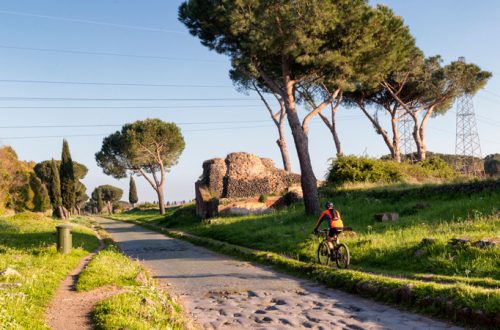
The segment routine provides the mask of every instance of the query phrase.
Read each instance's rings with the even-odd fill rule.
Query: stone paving
[[[267,267],[239,261],[207,250],[184,241],[173,239],[133,224],[104,219],[100,219],[101,223],[119,244],[124,253],[141,261],[166,290],[177,297],[198,326],[203,329],[383,329],[460,329],[447,323],[396,309],[373,301],[279,273]]]

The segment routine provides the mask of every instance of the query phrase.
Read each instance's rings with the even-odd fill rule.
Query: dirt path
[[[410,313],[400,311],[394,308],[307,281],[278,273],[269,268],[235,260],[183,241],[177,240],[132,224],[104,219],[98,220],[119,244],[124,253],[133,258],[138,258],[164,286],[177,295],[184,306],[201,328],[208,329],[246,329],[250,328],[267,329],[294,329],[301,328],[326,329],[459,329],[446,323]]]
[[[104,246],[102,240],[100,240],[100,245],[98,249],[83,259],[76,268],[72,270],[59,287],[47,311],[46,316],[47,323],[53,330],[80,330],[93,329],[91,314],[94,305],[98,302],[114,295],[122,291],[122,289],[110,286],[98,288],[88,292],[77,292],[75,288],[79,275],[92,259]]]

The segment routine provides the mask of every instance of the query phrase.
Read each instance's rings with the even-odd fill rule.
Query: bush
[[[329,183],[336,184],[360,182],[398,182],[402,180],[402,176],[397,167],[398,164],[392,161],[385,161],[367,158],[366,157],[346,156],[342,156],[333,161],[327,179]]]
[[[433,156],[421,162],[415,164],[414,166],[419,166],[423,169],[429,171],[428,175],[436,177],[447,179],[456,177],[457,175],[456,171],[444,160],[440,157],[436,156]]]
[[[342,156],[333,161],[328,173],[327,181],[331,184],[358,183],[397,183],[417,181],[418,182],[433,181],[437,179],[451,179],[458,175],[444,160],[438,157],[431,157],[424,161],[415,164],[407,163],[399,163],[389,160],[380,160],[363,157],[349,156]]]
[[[265,203],[268,199],[267,195],[263,194],[262,193],[259,197],[258,201],[261,203]]]
[[[138,209],[143,210],[152,209],[156,209],[158,208],[158,204],[149,202],[145,202],[136,206]]]
[[[496,176],[500,176],[500,154],[492,154],[485,157],[484,166],[484,170],[487,175],[495,177]]]

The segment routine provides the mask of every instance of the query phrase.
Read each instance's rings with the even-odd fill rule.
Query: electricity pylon
[[[456,148],[455,153],[457,157],[457,169],[469,176],[481,174],[482,170],[475,161],[476,158],[482,158],[480,142],[478,132],[474,107],[472,97],[466,90],[464,93],[457,101],[456,124]],[[465,62],[465,58],[460,56],[459,61]]]
[[[413,120],[409,114],[404,111],[401,111],[400,118],[398,121],[398,130],[400,134],[400,148],[401,152],[405,157],[405,159],[410,160],[410,163],[414,161],[416,149],[416,145],[413,136],[414,124]]]

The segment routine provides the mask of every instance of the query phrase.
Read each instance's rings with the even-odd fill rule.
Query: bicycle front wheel
[[[322,241],[319,246],[317,252],[318,263],[322,265],[328,266],[328,265],[330,262],[330,251],[327,245],[327,243],[326,241]]]
[[[350,255],[348,247],[344,244],[342,243],[340,244],[339,244],[336,250],[336,263],[338,268],[347,269],[350,263]]]

